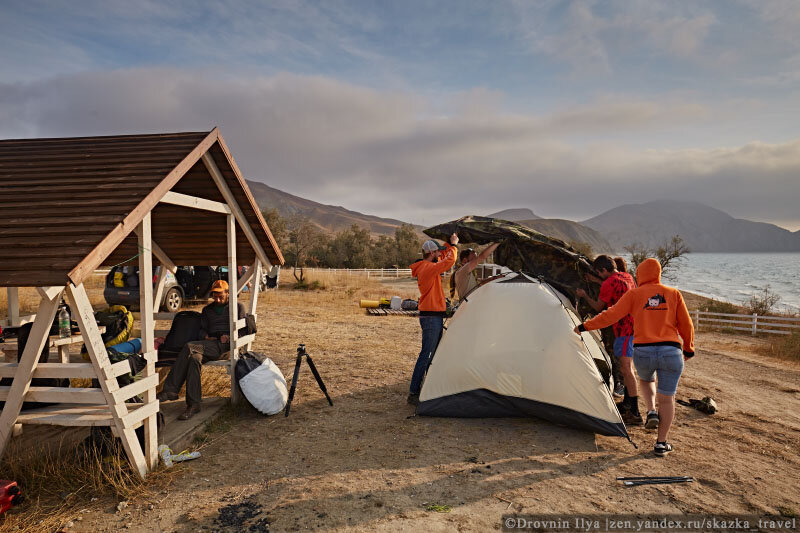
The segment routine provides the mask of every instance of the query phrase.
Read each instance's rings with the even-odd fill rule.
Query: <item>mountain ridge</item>
[[[660,200],[639,204],[627,204],[614,208],[580,223],[601,233],[618,252],[628,245],[638,243],[648,247],[658,246],[678,234],[693,252],[727,252],[731,253],[766,252],[791,252],[800,251],[800,232],[792,232],[773,224],[736,218],[723,211],[698,202],[667,200]]]

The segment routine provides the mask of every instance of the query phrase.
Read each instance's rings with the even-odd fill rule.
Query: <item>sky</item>
[[[668,199],[698,201],[740,218],[775,223],[793,231],[800,229],[800,5],[796,0],[609,0],[603,1],[421,0],[318,1],[0,0],[0,138],[50,137],[209,130],[218,126],[244,176],[304,198],[428,226],[469,214],[485,215],[502,209],[527,207],[541,217],[586,220],[618,205]]]

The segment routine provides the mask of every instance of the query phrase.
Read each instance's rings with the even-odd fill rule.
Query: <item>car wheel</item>
[[[165,297],[163,306],[167,312],[176,313],[181,307],[183,302],[183,298],[180,292],[177,288],[173,287],[167,293]]]

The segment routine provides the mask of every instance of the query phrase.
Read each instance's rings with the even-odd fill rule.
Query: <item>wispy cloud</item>
[[[401,219],[428,224],[468,213],[485,213],[512,206],[529,206],[542,215],[583,219],[620,204],[664,198],[689,198],[731,211],[733,215],[769,220],[796,219],[796,199],[800,197],[800,140],[775,144],[753,142],[727,148],[666,150],[634,148],[623,139],[639,137],[668,123],[690,127],[711,111],[701,106],[669,101],[614,100],[541,115],[503,112],[487,105],[480,114],[453,104],[451,114],[436,114],[429,101],[415,93],[378,91],[319,76],[278,75],[263,77],[220,78],[210,72],[167,69],[136,69],[74,75],[33,83],[0,86],[0,136],[60,136],[210,129],[219,124],[246,176],[312,199],[368,212],[377,211]],[[482,93],[476,96],[491,101],[503,95]]]

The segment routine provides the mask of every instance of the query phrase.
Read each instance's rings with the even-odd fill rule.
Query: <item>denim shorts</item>
[[[675,395],[680,377],[684,368],[683,353],[678,347],[662,345],[660,346],[640,346],[634,347],[634,365],[640,379],[644,381],[654,381],[657,375],[657,393],[670,396]]]
[[[613,346],[614,355],[619,358],[625,357],[632,358],[633,356],[633,336],[629,335],[615,338]]]

